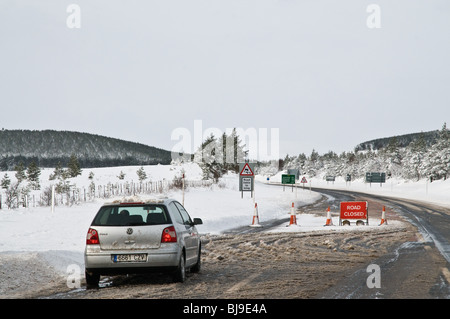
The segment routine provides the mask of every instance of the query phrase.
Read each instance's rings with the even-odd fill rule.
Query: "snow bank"
[[[329,231],[338,232],[353,232],[373,230],[380,230],[379,222],[380,224],[380,218],[369,218],[369,225],[361,226],[339,226],[339,217],[332,217],[332,225],[324,227],[325,221],[325,217],[317,217],[310,214],[301,214],[296,217],[297,221],[297,225],[289,225],[289,222],[284,223],[279,226],[267,231],[272,233],[275,232],[331,232]],[[388,224],[390,228],[398,227],[402,227],[404,223],[400,221],[396,220],[389,220],[389,224]]]
[[[291,192],[291,188],[285,191],[280,187],[275,187],[257,182],[255,186],[254,198],[252,198],[250,192],[244,192],[243,199],[239,190],[239,183],[237,175],[227,175],[218,183],[207,189],[192,189],[186,194],[185,201],[185,205],[191,216],[202,218],[204,225],[198,226],[199,231],[205,233],[219,233],[225,230],[240,226],[251,224],[256,202],[257,204],[260,221],[283,218],[289,217],[292,201],[296,207],[303,206],[314,202],[322,198],[319,194],[312,192]],[[169,194],[173,197],[181,201],[180,192]]]

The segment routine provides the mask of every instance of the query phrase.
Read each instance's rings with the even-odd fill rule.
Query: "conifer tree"
[[[32,161],[29,165],[27,169],[27,171],[28,181],[29,181],[32,188],[32,189],[37,190],[41,189],[40,188],[39,177],[41,173],[41,171],[40,169],[35,162],[36,161]]]
[[[117,176],[119,180],[123,180],[125,177],[125,173],[122,172],[124,171],[120,171],[120,174]]]
[[[62,170],[61,162],[58,162],[54,170],[53,175],[52,173],[49,177],[49,181],[50,180],[60,179],[63,176],[64,172],[63,168]]]
[[[135,173],[137,173],[139,181],[142,182],[147,178],[147,176],[146,172],[145,172],[143,167],[142,167]]]
[[[26,176],[24,164],[22,161],[17,165],[15,166],[14,170],[16,171],[15,176],[19,184],[24,180],[26,179]]]
[[[409,144],[405,153],[405,159],[406,157],[403,175],[407,178],[414,178],[418,181],[421,178],[423,170],[424,161],[426,153],[426,144],[425,140],[423,132],[418,139]]]
[[[442,178],[446,179],[450,171],[450,134],[446,126],[446,123],[444,123],[442,128],[439,133],[439,137],[436,143],[432,147],[432,152],[430,160],[433,166],[432,174],[438,178]]]
[[[76,177],[81,174],[82,171],[79,163],[77,157],[73,154],[72,154],[69,161],[68,166],[68,173],[70,177]]]
[[[202,168],[204,180],[212,178],[216,181],[229,170],[236,172],[239,170],[239,163],[243,162],[247,154],[237,133],[236,129],[234,129],[229,136],[224,132],[218,139],[212,134],[206,138],[194,155],[194,160]]]
[[[11,183],[11,181],[7,173],[5,173],[3,179],[1,181],[1,187],[4,189],[8,189]]]

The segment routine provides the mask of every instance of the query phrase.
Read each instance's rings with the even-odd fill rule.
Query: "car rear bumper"
[[[85,265],[86,271],[101,274],[112,274],[131,273],[159,271],[176,269],[178,265],[180,256],[180,252],[177,244],[167,244],[157,249],[151,250],[125,250],[109,251],[100,250],[99,246],[95,245],[87,246],[85,252]],[[147,254],[147,258],[146,261],[138,262],[115,262],[113,256],[123,254]]]

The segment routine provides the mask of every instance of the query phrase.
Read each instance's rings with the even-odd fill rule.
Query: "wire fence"
[[[176,180],[162,180],[160,181],[136,182],[110,183],[101,185],[92,183],[86,187],[77,187],[74,185],[69,185],[62,191],[55,191],[54,196],[54,206],[69,206],[86,202],[94,201],[96,199],[105,199],[124,196],[147,195],[156,195],[163,194],[171,190],[182,188],[182,181]],[[0,191],[0,209],[11,209],[21,207],[30,207],[51,206],[52,202],[52,186],[50,185],[41,190],[30,191],[26,194],[18,192],[17,194],[11,194],[4,190]],[[185,180],[184,185],[185,189],[199,187],[208,187],[212,185],[214,181],[208,180]]]

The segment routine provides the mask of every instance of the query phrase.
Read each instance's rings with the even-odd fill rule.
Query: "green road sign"
[[[282,178],[281,183],[284,184],[295,184],[295,175],[282,175]]]
[[[366,182],[369,183],[385,183],[386,179],[386,173],[372,172],[370,173],[366,173]]]

